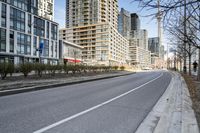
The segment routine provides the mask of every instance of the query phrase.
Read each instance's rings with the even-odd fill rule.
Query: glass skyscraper
[[[130,33],[131,21],[130,17],[130,13],[124,9],[122,7],[121,10],[118,16],[118,29],[119,33],[125,37],[129,37]]]
[[[136,13],[132,13],[131,16],[131,31],[135,30],[139,30],[140,28],[140,21],[139,17]]]

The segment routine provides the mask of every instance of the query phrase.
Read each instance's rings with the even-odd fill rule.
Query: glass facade
[[[50,60],[58,60],[58,49],[57,51],[58,45],[58,24],[48,20],[49,19],[42,18],[36,15],[35,15],[37,4],[37,0],[0,0],[0,36],[0,58],[3,58],[3,60],[7,60],[6,58],[13,58],[17,63],[25,61],[25,56],[28,61],[34,60],[39,61],[39,56],[38,51],[39,45],[42,41],[44,43],[44,47],[42,51],[42,62],[47,62]],[[9,30],[5,28],[10,27]]]

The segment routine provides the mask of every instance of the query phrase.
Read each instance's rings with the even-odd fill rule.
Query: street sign
[[[43,49],[44,47],[44,43],[42,41],[40,44],[40,49]]]
[[[44,43],[42,42],[41,41],[39,48],[39,51],[41,54],[44,47]]]

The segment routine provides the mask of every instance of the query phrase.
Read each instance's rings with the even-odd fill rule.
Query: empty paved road
[[[133,133],[158,100],[162,95],[170,83],[171,77],[170,73],[163,71],[156,71],[154,72],[143,72],[131,75],[109,79],[102,80],[67,86],[47,90],[43,90],[1,97],[0,98],[0,133],[43,133],[41,132],[48,133]]]

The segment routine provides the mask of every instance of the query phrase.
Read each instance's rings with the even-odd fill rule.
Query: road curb
[[[152,110],[143,121],[138,128],[136,132],[137,133],[199,133],[199,129],[198,126],[194,112],[192,108],[192,101],[191,101],[189,92],[186,84],[183,78],[180,74],[173,72],[172,75],[173,75],[170,83],[168,87],[164,93],[153,108]]]
[[[29,87],[16,89],[10,90],[0,91],[0,96],[4,96],[11,95],[15,94],[28,92],[42,90],[49,89],[53,89],[53,87],[60,87],[70,85],[82,83],[94,81],[100,80],[113,78],[118,77],[125,76],[133,74],[135,74],[135,72],[131,72],[131,73],[122,74],[118,75],[115,75],[103,77],[96,78],[83,80],[77,81],[68,82],[64,83],[53,84],[40,86]]]

